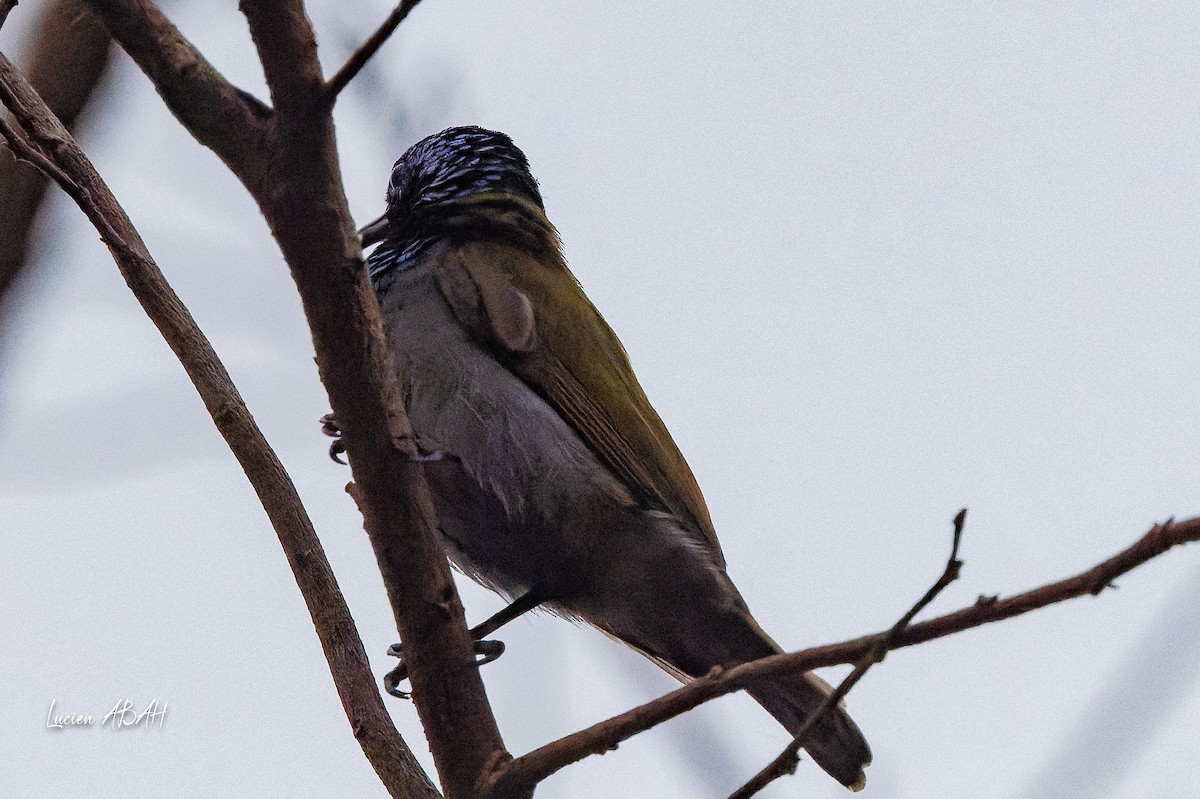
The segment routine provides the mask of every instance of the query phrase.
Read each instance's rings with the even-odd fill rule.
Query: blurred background
[[[575,274],[625,343],[642,383],[690,462],[706,495],[734,577],[764,627],[789,649],[839,640],[889,626],[941,572],[956,510],[969,506],[962,576],[927,613],[942,612],[1072,574],[1128,545],[1155,521],[1199,513],[1200,298],[1200,10],[1181,3],[870,4],[657,2],[632,7],[541,1],[425,0],[337,105],[346,192],[360,221],[379,214],[391,164],[414,140],[451,125],[476,124],[508,132],[529,157]],[[8,754],[0,794],[17,797],[385,796],[348,728],[304,606],[266,517],[175,360],[133,300],[90,225],[60,193],[51,192],[32,232],[33,261],[0,307],[0,465],[1,749]],[[875,747],[865,797],[1191,797],[1199,795],[1200,553],[1185,548],[1120,579],[1120,589],[890,655],[850,696],[847,705]],[[292,281],[254,205],[218,160],[183,131],[127,56],[116,52],[77,133],[219,353],[303,494],[380,677],[396,634],[369,546],[317,421],[328,409]],[[508,748],[517,754],[670,690],[673,680],[594,631],[540,614],[506,628],[507,654],[484,672]],[[788,736],[747,697],[726,698],[550,778],[538,797],[722,797],[777,754]],[[164,10],[229,79],[266,97],[246,28],[233,3],[163,3]],[[332,72],[391,9],[381,0],[311,4],[327,72]],[[123,699],[169,706],[162,728],[45,730],[47,710],[102,716]],[[49,0],[28,0],[14,11],[0,36],[5,54],[26,60]],[[808,762],[763,797],[840,797],[845,793]],[[389,699],[391,714],[424,763],[430,763],[411,704]],[[462,579],[469,621],[483,620],[501,600]]]

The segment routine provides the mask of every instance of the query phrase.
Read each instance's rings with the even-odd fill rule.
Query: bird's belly
[[[431,276],[412,275],[402,292],[390,291],[384,315],[411,423],[423,451],[442,455],[424,467],[443,534],[453,561],[476,579],[511,596],[536,588],[556,597],[580,592],[595,571],[596,542],[638,525],[637,512],[629,493],[555,410],[520,379],[469,338],[437,291]]]

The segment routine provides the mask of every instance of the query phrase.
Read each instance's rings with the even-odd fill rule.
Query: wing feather
[[[556,249],[536,255],[525,249],[481,242],[466,242],[447,247],[434,268],[441,290],[462,324],[564,417],[598,456],[612,469],[637,497],[684,520],[684,528],[723,567],[724,561],[704,499],[692,472],[638,382],[622,345],[582,290]]]

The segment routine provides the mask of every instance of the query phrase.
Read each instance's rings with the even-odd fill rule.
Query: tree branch
[[[444,790],[451,799],[473,795],[475,786],[496,761],[508,758],[485,692],[461,604],[437,530],[431,498],[418,463],[414,462],[415,442],[395,380],[374,292],[369,282],[341,183],[330,107],[323,100],[324,83],[316,57],[315,38],[300,0],[241,0],[277,112],[278,136],[272,156],[273,179],[270,194],[256,197],[292,271],[313,334],[318,366],[341,430],[356,483],[353,494],[360,507],[404,643],[414,698]]]
[[[361,70],[421,0],[403,0],[389,15],[376,31],[358,48],[326,84],[325,91],[326,102],[332,105],[340,93]]]
[[[429,493],[418,465],[412,461],[415,445],[390,364],[377,303],[361,257],[361,248],[341,185],[332,120],[309,21],[299,0],[243,0],[241,7],[249,23],[275,106],[274,114],[255,114],[256,108],[219,76],[159,13],[142,0],[90,0],[121,45],[129,48],[177,117],[202,143],[218,152],[255,198],[292,272],[313,336],[317,364],[345,443],[356,485],[355,492],[405,647],[416,704],[446,793],[452,798],[468,796],[487,769],[508,759],[483,687],[461,605],[438,534]],[[196,83],[219,105],[213,120],[187,95]]]
[[[392,724],[374,682],[363,646],[310,520],[288,475],[261,433],[214,350],[154,262],[134,227],[95,169],[47,107],[7,59],[0,55],[0,98],[28,133],[28,139],[5,124],[0,129],[11,146],[64,189],[87,215],[110,250],[126,282],[186,370],[218,428],[245,471],[275,529],[306,602],[354,733],[384,783],[395,797],[432,797],[438,795]]]
[[[785,672],[804,671],[861,660],[887,631],[829,645],[768,657],[723,671],[717,670],[657,699],[548,744],[518,758],[496,772],[491,782],[493,797],[504,797],[537,783],[566,766],[593,754],[604,754],[635,735],[682,714],[703,703],[741,689],[753,681]],[[1200,541],[1200,516],[1181,522],[1169,521],[1156,525],[1125,550],[1077,575],[1008,598],[982,597],[972,606],[907,627],[887,646],[888,650],[910,646],[993,622],[997,622],[1076,597],[1099,594],[1117,578],[1178,545]]]

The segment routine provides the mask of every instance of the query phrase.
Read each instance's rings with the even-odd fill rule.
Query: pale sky
[[[734,578],[765,629],[790,649],[834,641],[887,627],[936,579],[948,552],[952,516],[968,506],[963,575],[929,610],[935,614],[1073,574],[1129,544],[1155,521],[1200,513],[1200,337],[1195,308],[1200,292],[1200,9],[1162,4],[966,4],[648,3],[624,12],[610,4],[425,0],[338,110],[339,142],[352,210],[364,222],[380,213],[391,163],[413,140],[451,125],[477,124],[508,132],[528,155],[576,276],[624,342],[641,380],[702,484]],[[385,796],[351,735],[299,593],[262,512],[179,367],[132,298],[84,217],[59,196],[40,225],[39,258],[1,373],[1,604],[5,614],[1,796]],[[1199,796],[1200,550],[1182,549],[1120,580],[1120,589],[890,655],[847,699],[876,753],[864,798],[1086,799]],[[328,410],[294,288],[256,208],[221,164],[179,128],[141,74],[122,56],[82,140],[217,349],[305,498],[380,677],[395,633],[368,543],[316,420]],[[545,615],[519,620],[501,634],[508,652],[484,672],[508,748],[517,754],[673,688],[672,679],[593,631]],[[604,796],[723,797],[777,754],[788,736],[749,698],[734,696],[556,775],[538,790],[540,799]],[[243,20],[232,4],[170,4],[167,10],[227,77],[264,94]],[[370,31],[388,4],[313,6],[327,68]],[[123,699],[169,706],[161,729],[44,729],[47,709],[102,716]],[[809,762],[762,797],[846,795]],[[429,764],[411,704],[388,700],[403,735]],[[462,580],[469,620],[483,620],[501,601]],[[20,4],[0,38],[10,54],[40,2]]]

